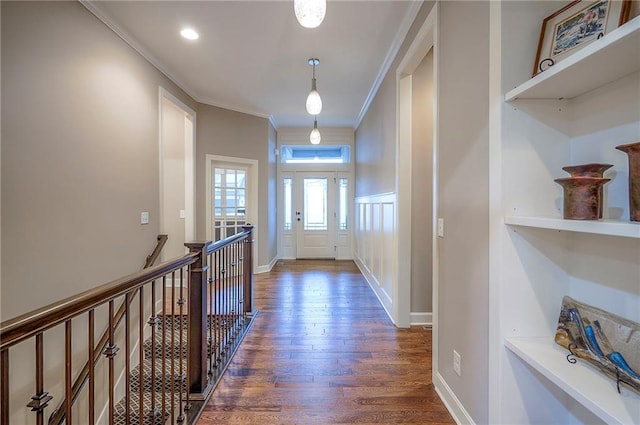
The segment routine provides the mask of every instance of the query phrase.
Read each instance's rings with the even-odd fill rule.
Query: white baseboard
[[[411,312],[410,315],[410,326],[426,326],[431,327],[433,323],[432,316],[432,312]]]
[[[361,259],[358,255],[354,255],[354,261],[356,265],[372,290],[376,296],[379,302],[394,325],[396,325],[393,316],[390,311],[392,307],[391,300],[388,296],[377,283],[372,275],[368,270]]]
[[[438,372],[436,376],[435,388],[437,393],[453,418],[456,423],[460,425],[464,424],[475,425],[475,423],[460,401],[453,392],[441,375]]]
[[[255,274],[259,274],[269,272],[271,271],[279,259],[278,256],[275,256],[268,265],[266,265],[258,266],[254,273]]]

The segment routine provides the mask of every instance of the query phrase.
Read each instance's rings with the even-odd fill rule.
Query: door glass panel
[[[303,184],[304,220],[304,230],[328,230],[328,225],[327,196],[328,182],[326,178],[305,178]]]
[[[237,187],[241,188],[245,188],[245,176],[246,174],[244,170],[237,170],[237,176],[238,182]]]
[[[236,175],[235,170],[225,170],[227,171],[226,176],[226,186],[229,187],[235,187],[236,185]]]
[[[284,203],[284,217],[283,230],[292,230],[292,190],[293,178],[283,178]]]
[[[213,219],[214,227],[214,240],[216,241],[233,235],[241,231],[241,227],[246,223],[245,219],[246,213],[246,181],[247,173],[245,169],[240,169],[221,167],[216,167],[214,175],[214,215]]]
[[[343,231],[348,229],[348,209],[349,205],[347,200],[348,198],[348,178],[339,178],[339,204],[338,208],[339,212],[339,216],[338,229]]]

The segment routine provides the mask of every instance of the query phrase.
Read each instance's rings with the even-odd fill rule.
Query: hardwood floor
[[[454,424],[453,420],[436,394],[431,381],[431,332],[419,327],[401,330],[394,327],[353,262],[349,261],[280,261],[270,273],[256,275],[254,305],[259,314],[198,421],[199,425],[224,424]]]

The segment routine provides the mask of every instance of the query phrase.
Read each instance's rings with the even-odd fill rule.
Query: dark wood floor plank
[[[396,329],[352,261],[298,261],[280,261],[271,273],[256,275],[254,303],[259,314],[198,421],[199,425],[226,424],[394,424],[454,424],[453,420],[437,395],[431,382],[431,331],[422,328]]]

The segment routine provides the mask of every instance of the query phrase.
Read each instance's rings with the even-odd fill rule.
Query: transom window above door
[[[294,164],[346,164],[350,163],[350,146],[344,145],[315,145],[311,146],[307,145],[283,145],[280,150],[281,163]]]

